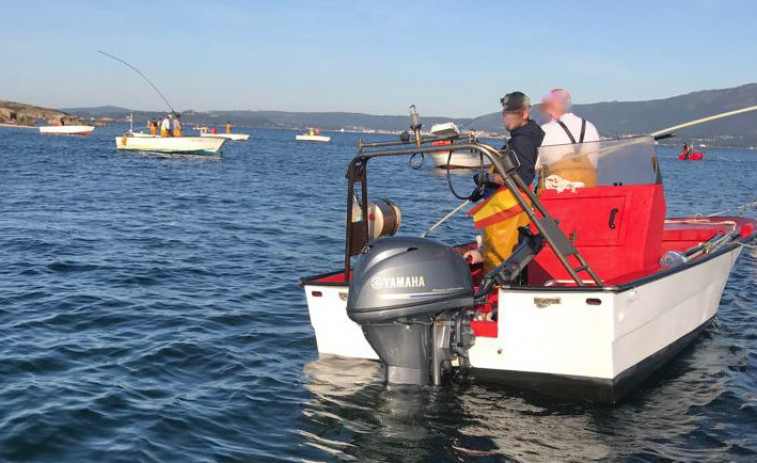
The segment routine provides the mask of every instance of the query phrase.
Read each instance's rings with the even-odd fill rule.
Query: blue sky
[[[379,114],[403,114],[410,103],[417,104],[422,114],[465,117],[498,110],[498,98],[508,91],[521,90],[537,98],[556,85],[570,89],[576,103],[660,98],[702,89],[723,88],[757,81],[755,25],[757,0],[636,1],[422,1],[186,1],[30,1],[0,3],[3,27],[0,33],[0,98],[54,107],[88,106],[109,104],[148,110],[164,109],[161,101],[133,71],[95,52],[100,48],[133,63],[152,79],[178,110],[240,109],[306,111],[352,111]]]

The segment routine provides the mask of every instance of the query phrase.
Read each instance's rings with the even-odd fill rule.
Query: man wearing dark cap
[[[483,230],[478,250],[466,252],[466,256],[472,263],[483,262],[485,271],[489,271],[503,262],[512,252],[518,241],[518,228],[527,225],[530,221],[510,191],[500,186],[505,182],[499,173],[489,173],[486,179],[477,178],[478,183],[484,181],[488,184],[494,184],[499,189],[483,196],[487,199],[468,212],[474,218],[475,228]],[[536,122],[530,119],[531,107],[529,98],[521,92],[512,92],[501,99],[503,120],[505,127],[510,133],[509,147],[521,163],[516,173],[529,185],[534,181],[538,149],[544,137],[544,132]]]
[[[539,125],[530,118],[531,112],[530,98],[522,92],[517,91],[508,94],[500,100],[503,108],[502,113],[503,121],[506,129],[510,134],[509,145],[519,160],[521,165],[517,172],[527,185],[531,185],[535,176],[535,167],[538,155],[538,148],[541,144],[545,134]],[[499,174],[493,174],[491,180],[501,185],[503,181]]]

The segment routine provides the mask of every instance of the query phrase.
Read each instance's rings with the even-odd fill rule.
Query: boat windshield
[[[571,189],[587,187],[654,184],[658,182],[657,161],[653,137],[638,137],[633,138],[606,140],[596,142],[545,146],[539,148],[540,180],[540,189]]]

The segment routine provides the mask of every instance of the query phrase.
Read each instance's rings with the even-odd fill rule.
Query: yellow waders
[[[511,255],[518,241],[519,236],[518,228],[528,225],[530,221],[527,214],[523,211],[514,195],[509,190],[502,188],[484,202],[472,210],[469,214],[473,217],[476,228],[483,230],[481,248],[481,253],[486,273],[499,265]]]
[[[519,235],[518,228],[528,225],[530,221],[526,213],[522,212],[512,217],[488,226],[483,229],[481,251],[483,262],[485,272],[489,272],[507,259],[512,253],[518,242]]]

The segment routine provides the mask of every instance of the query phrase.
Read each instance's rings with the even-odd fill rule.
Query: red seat
[[[666,207],[662,185],[648,184],[649,185],[605,186],[578,189],[574,192],[566,191],[544,190],[539,197],[549,213],[557,220],[561,229],[571,240],[590,266],[602,280],[607,280],[658,266],[661,253],[661,246]],[[528,275],[530,285],[540,285],[550,280],[572,280],[550,247],[546,246],[529,266]],[[588,274],[582,272],[581,277],[590,281]],[[574,267],[578,267],[578,262],[571,262]]]

